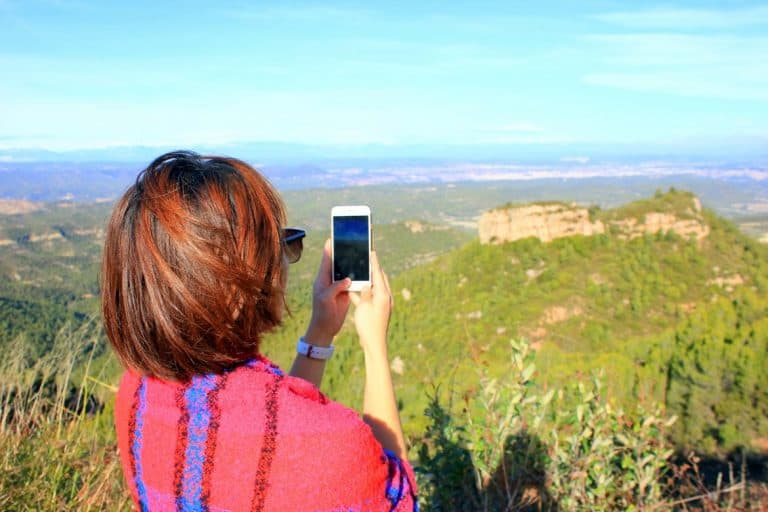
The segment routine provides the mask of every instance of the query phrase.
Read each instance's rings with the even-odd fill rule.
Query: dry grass
[[[23,338],[17,339],[7,352],[10,356],[0,363],[0,479],[0,509],[5,511],[28,510],[42,511],[81,510],[130,510],[130,500],[124,488],[112,421],[111,407],[104,409],[93,400],[95,380],[83,377],[78,385],[73,384],[73,371],[84,367],[87,376],[91,366],[91,356],[102,341],[91,322],[76,331],[65,328],[59,332],[53,349],[42,358],[29,363]]]
[[[131,510],[131,501],[123,483],[112,418],[111,394],[115,390],[102,383],[105,379],[91,366],[92,354],[104,348],[97,328],[91,323],[75,331],[65,328],[58,334],[54,348],[41,359],[29,362],[23,339],[17,339],[7,352],[10,356],[0,363],[0,510],[7,511],[114,511]],[[480,465],[468,471],[456,462],[463,460],[470,466],[482,462],[484,454],[495,460],[505,453],[513,459],[531,457],[530,450],[518,453],[502,442],[506,435],[491,439],[483,452],[479,437],[473,444],[473,454],[453,444],[449,456],[440,459],[444,474],[458,473],[457,480],[467,484],[449,489],[444,478],[431,489],[431,499],[449,492],[453,503],[467,502],[475,505],[461,510],[488,510],[489,499],[501,497],[505,503],[518,503],[520,510],[582,510],[584,489],[577,489],[568,477],[575,466],[574,444],[562,453],[563,463],[549,475],[542,487],[514,486],[526,482],[518,479],[536,469],[528,461],[522,466],[502,466],[504,477],[496,492],[475,490],[475,476],[482,476],[480,487],[487,488],[500,477],[493,465]],[[716,486],[705,485],[694,456],[687,464],[671,465],[666,475],[667,489],[663,497],[657,493],[634,510],[725,511],[747,511],[768,510],[768,487],[745,482],[743,468],[736,468],[719,480]],[[612,510],[607,499],[598,497],[590,502],[590,509]],[[106,408],[93,399],[98,387],[106,393]],[[650,472],[658,488],[663,471],[654,465]],[[606,457],[598,450],[591,450],[582,457]],[[513,414],[505,421],[493,420],[503,424],[518,421]],[[584,413],[577,423],[587,422],[589,414]],[[563,478],[559,487],[554,480],[559,473]],[[522,374],[528,378],[532,372],[523,367]],[[425,510],[440,510],[426,502]],[[656,454],[654,460],[661,461],[667,457]],[[479,430],[488,433],[490,427],[486,425]],[[643,434],[638,438],[645,443],[647,436]],[[429,493],[430,484],[422,488]]]

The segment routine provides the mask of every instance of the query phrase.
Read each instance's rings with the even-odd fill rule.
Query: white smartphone
[[[339,281],[349,277],[352,281],[350,291],[359,291],[371,283],[370,255],[371,251],[371,214],[369,206],[334,206],[331,211],[332,263],[332,281]]]

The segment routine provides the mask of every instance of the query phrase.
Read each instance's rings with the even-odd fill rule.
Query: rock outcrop
[[[650,211],[645,214],[642,219],[630,218],[611,221],[610,224],[617,227],[621,237],[630,239],[649,234],[655,234],[659,232],[673,232],[686,239],[694,238],[700,240],[707,237],[710,231],[709,225],[704,220],[702,214],[702,208],[699,198],[691,197],[689,206],[683,211],[678,213]]]
[[[702,216],[701,202],[691,195],[689,199],[684,197],[688,205],[678,211],[654,211],[652,205],[640,215],[620,217],[621,210],[605,212],[600,218],[592,219],[588,210],[573,204],[554,203],[504,207],[489,211],[482,215],[479,221],[479,235],[481,243],[505,243],[529,237],[535,237],[545,243],[559,238],[577,235],[591,236],[608,232],[623,239],[631,239],[648,234],[673,232],[685,239],[695,239],[699,241],[709,236],[710,228]]]
[[[684,238],[688,239],[694,236],[698,241],[709,235],[709,226],[700,219],[681,219],[672,214],[656,212],[652,212],[645,215],[644,220],[640,221],[636,219],[632,218],[611,222],[611,226],[615,226],[619,229],[621,237],[630,239],[649,234],[654,234],[660,232],[674,232]]]
[[[0,214],[5,215],[14,215],[34,212],[42,209],[42,205],[40,203],[36,203],[26,200],[0,199]]]
[[[555,239],[576,235],[589,236],[606,232],[604,222],[598,221],[592,222],[587,209],[571,205],[557,203],[555,204],[537,204],[504,208],[492,210],[482,215],[479,221],[479,231],[481,243],[501,243],[513,241],[529,237],[536,237],[545,243]]]

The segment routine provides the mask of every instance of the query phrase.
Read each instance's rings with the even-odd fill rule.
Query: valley
[[[406,435],[418,445],[432,420],[424,413],[437,398],[456,419],[483,414],[482,395],[486,380],[510,377],[510,344],[525,339],[535,358],[534,388],[542,394],[597,377],[604,383],[605,399],[629,417],[657,407],[676,420],[667,431],[668,440],[681,454],[691,450],[720,460],[732,453],[746,453],[761,460],[751,474],[762,475],[768,431],[768,381],[763,370],[768,363],[768,247],[756,238],[765,221],[753,213],[760,199],[744,202],[750,191],[721,189],[714,210],[705,197],[675,188],[661,189],[650,181],[639,184],[555,183],[452,184],[410,187],[374,186],[337,190],[285,191],[290,224],[308,229],[303,258],[290,269],[288,296],[290,314],[282,328],[265,338],[263,353],[285,368],[291,365],[296,340],[303,332],[311,311],[311,287],[323,242],[328,237],[327,214],[334,203],[368,203],[374,212],[374,243],[390,279],[396,303],[390,327],[390,359]],[[121,371],[100,333],[97,276],[109,203],[63,202],[37,204],[36,209],[0,217],[0,347],[15,354],[26,372],[60,348],[57,340],[75,333],[100,341],[73,349],[78,358],[89,357],[88,370],[80,364],[72,373],[71,391],[85,386],[102,412],[94,417],[108,425],[113,393]],[[350,320],[338,335],[336,353],[326,372],[322,390],[336,400],[358,409],[362,406],[363,362]],[[714,195],[717,187],[699,183],[698,188]],[[740,208],[752,211],[749,216],[732,215]],[[563,396],[565,409],[573,398]]]

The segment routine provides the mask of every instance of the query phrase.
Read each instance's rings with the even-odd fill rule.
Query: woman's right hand
[[[364,351],[378,355],[386,355],[387,345],[386,337],[391,313],[393,306],[393,299],[389,287],[388,279],[380,266],[376,251],[371,251],[371,263],[372,285],[363,289],[359,294],[350,293],[350,298],[355,305],[354,320],[360,343]]]
[[[342,327],[349,305],[350,300],[348,290],[352,281],[348,278],[341,281],[331,281],[331,242],[327,240],[324,247],[320,267],[313,286],[313,306],[311,319],[305,337],[308,342],[317,345],[330,345],[334,337]]]

